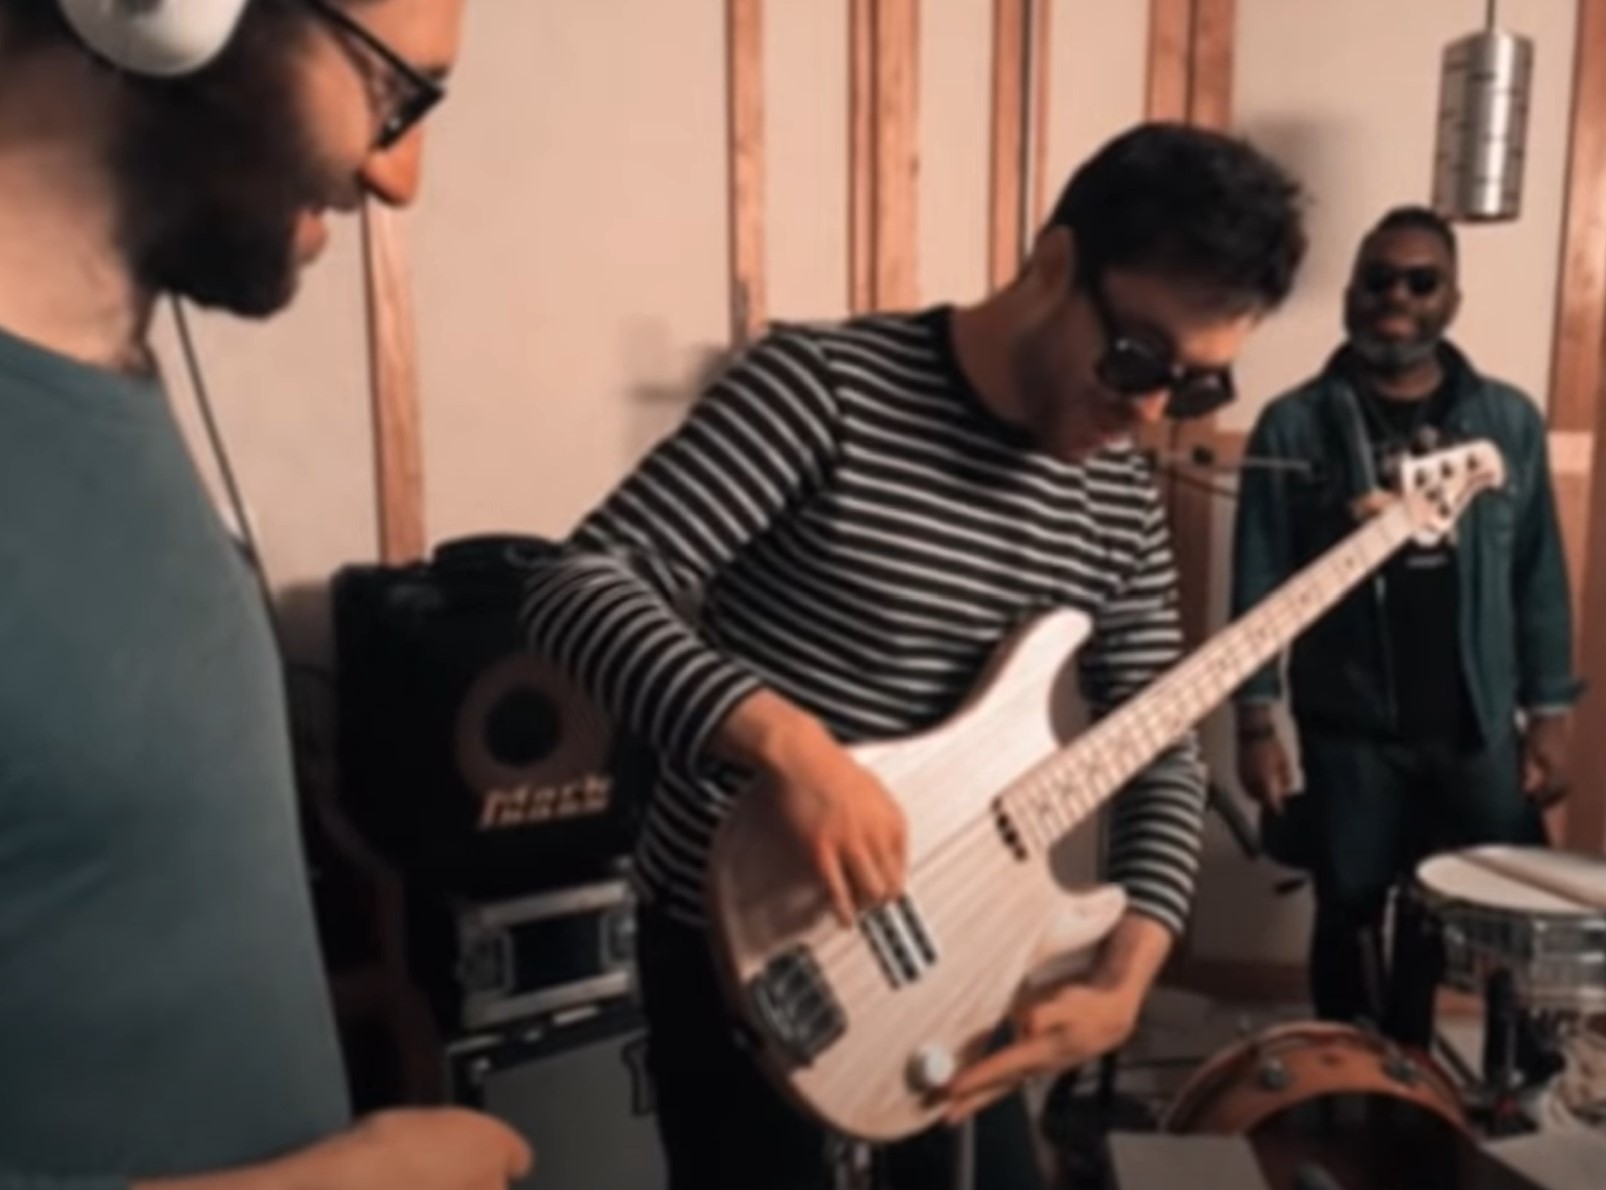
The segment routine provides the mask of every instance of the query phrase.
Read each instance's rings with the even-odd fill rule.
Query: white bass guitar
[[[1090,626],[1079,612],[1055,612],[1029,624],[1002,646],[963,708],[935,729],[911,737],[856,746],[850,753],[882,781],[907,815],[908,865],[904,895],[845,926],[834,916],[818,881],[762,796],[741,796],[715,838],[707,892],[716,964],[762,1067],[796,1105],[839,1133],[880,1142],[909,1136],[939,1120],[944,1106],[937,1094],[956,1070],[982,1053],[1030,976],[1051,962],[1061,973],[1088,957],[1125,911],[1125,894],[1115,885],[1068,891],[1056,881],[1047,859],[1052,848],[1406,542],[1439,540],[1479,492],[1504,483],[1504,462],[1495,446],[1480,441],[1405,460],[1387,503],[1346,538],[1134,698],[1067,743],[1056,726],[1054,690]]]

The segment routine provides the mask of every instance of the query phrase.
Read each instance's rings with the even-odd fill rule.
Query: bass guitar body
[[[1125,911],[1125,895],[1112,885],[1073,892],[1056,883],[1040,823],[1018,821],[999,796],[1017,776],[1064,745],[1065,685],[1089,625],[1079,613],[1060,611],[1033,623],[1005,645],[968,703],[940,727],[922,735],[857,747],[852,753],[902,805],[908,829],[908,877],[902,898],[843,926],[760,792],[740,798],[717,839],[710,888],[716,943],[729,993],[742,1005],[759,1059],[805,1109],[841,1132],[872,1140],[910,1135],[941,1117],[940,1090],[957,1068],[983,1053],[1025,986],[1074,973]],[[1052,824],[1055,838],[1076,825],[1059,816]]]

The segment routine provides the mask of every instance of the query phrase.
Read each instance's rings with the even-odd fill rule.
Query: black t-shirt
[[[1477,733],[1462,668],[1459,638],[1459,589],[1453,536],[1447,536],[1429,547],[1409,543],[1384,566],[1385,617],[1399,718],[1398,731],[1402,741],[1468,744]],[[1358,394],[1379,475],[1384,473],[1390,459],[1408,453],[1424,453],[1430,441],[1442,438],[1442,424],[1453,394],[1453,382],[1448,376],[1432,394],[1419,400],[1389,399],[1358,385]]]

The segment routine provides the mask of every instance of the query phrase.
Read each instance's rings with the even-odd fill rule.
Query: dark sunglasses
[[[1384,264],[1374,264],[1366,267],[1361,278],[1362,287],[1373,296],[1382,297],[1393,291],[1402,281],[1411,295],[1420,298],[1429,297],[1436,293],[1444,283],[1445,278],[1441,270],[1432,266],[1416,266],[1400,268]]]
[[[445,96],[445,88],[405,59],[331,0],[300,0],[308,9],[360,45],[384,64],[400,83],[388,101],[390,110],[383,113],[375,144],[376,151],[388,150],[401,141]]]
[[[1231,368],[1191,368],[1178,365],[1173,354],[1141,338],[1123,332],[1096,281],[1086,284],[1085,290],[1102,327],[1107,345],[1095,366],[1095,375],[1106,388],[1131,400],[1165,390],[1168,395],[1164,415],[1171,420],[1189,420],[1207,416],[1235,400],[1236,392]]]

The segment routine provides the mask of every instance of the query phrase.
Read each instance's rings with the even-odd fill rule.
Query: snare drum
[[[1606,858],[1535,847],[1489,846],[1435,855],[1418,865],[1412,892],[1441,937],[1445,960],[1444,983],[1466,993],[1483,995],[1490,975],[1503,971],[1511,976],[1519,1003],[1531,1009],[1591,1011],[1606,1008]]]
[[[1226,1049],[1199,1068],[1172,1101],[1161,1121],[1162,1131],[1184,1134],[1242,1135],[1251,1143],[1267,1182],[1274,1190],[1305,1185],[1296,1172],[1305,1162],[1316,1162],[1344,1185],[1379,1190],[1421,1190],[1423,1186],[1453,1184],[1433,1181],[1434,1175],[1459,1167],[1473,1147],[1472,1132],[1455,1082],[1427,1055],[1404,1052],[1378,1036],[1344,1024],[1304,1021],[1275,1026]]]
[[[1162,1118],[1162,1129],[1169,1132],[1248,1134],[1282,1114],[1315,1101],[1348,1094],[1407,1102],[1462,1131],[1469,1126],[1454,1083],[1437,1065],[1424,1056],[1406,1052],[1374,1034],[1340,1023],[1302,1021],[1272,1027],[1223,1051],[1202,1066],[1178,1094]]]

